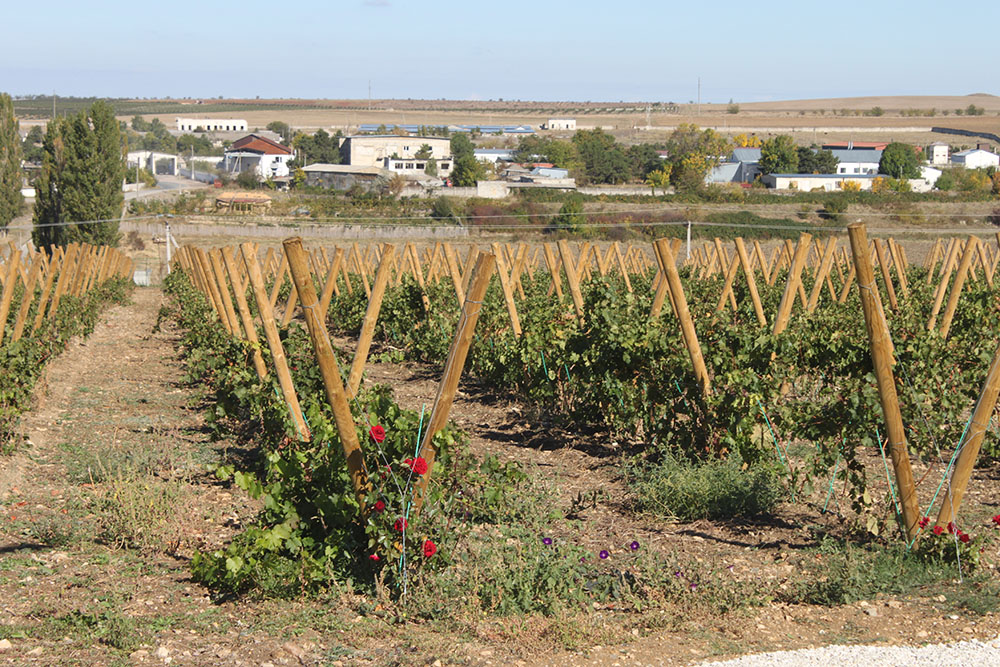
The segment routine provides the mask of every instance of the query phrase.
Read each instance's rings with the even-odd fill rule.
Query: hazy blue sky
[[[0,92],[119,97],[248,97],[367,98],[370,79],[373,97],[479,99],[690,101],[696,98],[698,76],[702,81],[702,100],[716,102],[896,94],[935,94],[1000,93],[996,31],[1000,21],[1000,2],[899,1],[839,2],[764,0],[759,3],[730,1],[550,0],[487,2],[473,0],[330,0],[173,2],[48,0],[11,2],[4,12],[6,28],[0,52]]]

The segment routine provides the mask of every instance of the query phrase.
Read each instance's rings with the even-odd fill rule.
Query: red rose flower
[[[929,523],[930,520],[929,517],[924,516],[918,523],[919,528],[925,528]]]
[[[408,465],[413,472],[419,475],[425,474],[428,470],[428,466],[426,460],[422,457],[417,457],[416,459],[408,461]]]
[[[380,513],[384,511],[385,507],[385,503],[381,500],[379,500],[375,503],[374,507],[375,511]]]
[[[992,518],[993,523],[999,527],[1000,527],[1000,515],[997,515]]]
[[[969,535],[964,533],[959,536],[960,541],[963,543],[968,543],[971,539]]]
[[[408,525],[408,523],[406,519],[402,517],[398,517],[394,524],[394,529],[399,532],[403,532]]]
[[[933,529],[933,531],[932,531],[934,535],[939,535],[943,534],[944,530],[940,525],[936,525]]]
[[[380,558],[377,554],[371,554],[369,557],[369,559],[373,561],[377,561],[381,559]]]
[[[430,540],[426,540],[423,545],[423,550],[424,556],[428,558],[432,556],[436,553],[437,549],[436,545]]]
[[[949,522],[947,525],[947,529],[950,534],[955,534],[956,530],[956,526],[953,522]]]
[[[375,442],[382,443],[385,439],[385,429],[380,425],[376,425],[370,428],[370,435]]]

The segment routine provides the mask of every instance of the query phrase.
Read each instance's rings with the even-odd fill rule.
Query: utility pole
[[[686,224],[687,230],[687,240],[686,249],[687,259],[691,259],[691,232],[692,224],[690,220]]]
[[[700,115],[701,111],[701,86],[700,75],[697,80],[697,115],[701,116]]]

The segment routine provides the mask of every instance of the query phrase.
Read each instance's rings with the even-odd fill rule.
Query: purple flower
[[[632,551],[636,551],[639,549],[640,545],[638,541],[635,541],[631,542],[630,547]]]
[[[679,570],[674,572],[675,576],[676,577],[681,577],[682,575],[682,574]]]
[[[549,537],[543,537],[542,540],[543,544],[547,546],[552,544],[553,540]]]
[[[606,550],[601,550],[599,553],[599,557],[602,559],[607,559],[610,555],[608,551]]]
[[[586,557],[585,556],[581,556],[580,558],[580,562],[583,563],[587,562],[586,561]]]
[[[692,591],[696,590],[697,586],[694,582],[690,583],[690,590]]]

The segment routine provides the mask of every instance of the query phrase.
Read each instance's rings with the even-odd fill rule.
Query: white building
[[[388,157],[403,162],[418,158],[416,155],[425,144],[430,147],[430,156],[437,160],[439,169],[444,162],[451,163],[450,142],[448,138],[424,136],[368,135],[354,135],[342,139],[340,146],[343,156],[347,158],[347,163],[353,166],[375,166],[393,169],[392,165],[387,165]]]
[[[251,134],[235,142],[225,151],[223,167],[228,173],[239,173],[253,169],[261,179],[282,177],[289,175],[288,163],[293,157],[291,149],[269,139],[255,134]]]
[[[177,175],[178,159],[176,155],[171,154],[145,150],[138,151],[128,151],[126,159],[126,166],[131,169],[135,169],[137,165],[141,168],[147,169],[151,174],[158,174]],[[157,162],[160,166],[159,171],[157,168]]]
[[[867,174],[848,177],[838,174],[765,174],[760,177],[765,186],[779,190],[789,190],[807,192],[821,189],[830,192],[834,192],[843,190],[845,182],[856,182],[864,192],[872,189],[874,180],[879,176],[872,174]]]
[[[929,163],[933,165],[945,165],[949,163],[949,155],[950,149],[948,144],[944,142],[935,142],[927,146],[927,158]]]
[[[383,160],[382,167],[395,173],[399,173],[405,176],[417,178],[422,177],[426,174],[426,169],[429,163],[429,159],[419,158],[400,158],[388,157]],[[451,174],[453,167],[453,162],[450,158],[446,158],[439,161],[435,159],[437,172],[436,176],[443,178]]]
[[[996,167],[1000,166],[1000,156],[991,152],[980,149],[972,149],[953,154],[951,158],[952,164],[963,166],[968,169],[976,169],[989,167],[991,166]]]
[[[833,149],[831,151],[838,162],[837,174],[846,175],[866,175],[877,174],[882,154],[882,150],[860,149]]]
[[[550,130],[554,130],[575,131],[577,127],[575,118],[549,118],[543,129]]]
[[[479,161],[492,164],[496,164],[501,161],[506,162],[514,161],[514,149],[474,149],[474,157]]]
[[[200,118],[176,118],[177,130],[183,132],[191,132],[200,131],[213,132],[217,131],[240,132],[246,132],[248,129],[247,121],[242,119],[222,119]]]

